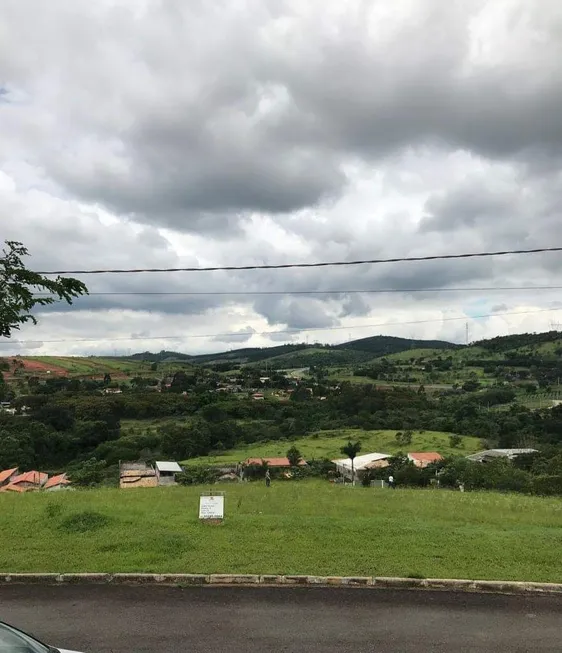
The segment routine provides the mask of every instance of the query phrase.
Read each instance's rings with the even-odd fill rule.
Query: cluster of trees
[[[55,467],[94,456],[111,464],[118,461],[161,455],[178,459],[185,459],[256,442],[296,438],[321,429],[353,428],[398,430],[405,446],[413,430],[432,430],[479,436],[492,446],[508,447],[540,444],[562,446],[562,407],[532,411],[512,402],[514,395],[511,389],[495,388],[475,395],[429,397],[424,393],[405,388],[382,390],[370,385],[342,383],[338,390],[327,389],[326,401],[313,401],[303,385],[289,402],[259,402],[208,391],[186,396],[180,394],[143,392],[107,396],[98,391],[64,391],[18,398],[14,403],[19,409],[27,408],[26,414],[0,416],[0,465],[8,465]],[[158,428],[135,426],[121,429],[121,419],[174,418]],[[504,410],[489,410],[500,403],[505,405]]]
[[[436,486],[446,488],[462,488],[466,490],[486,490],[511,491],[541,495],[562,495],[562,450],[557,447],[545,446],[535,453],[525,454],[517,457],[512,461],[502,457],[485,463],[471,461],[464,457],[451,457],[423,468],[416,467],[406,456],[399,454],[389,460],[389,467],[373,470],[364,476],[362,482],[368,486],[372,480],[385,479],[392,474],[398,487],[423,487]]]
[[[500,461],[477,467],[463,459],[448,461],[437,469],[417,470],[398,456],[391,464],[397,482],[429,484],[432,471],[444,483],[461,480],[475,487],[487,487],[493,477],[493,488],[540,492],[559,486],[562,442],[562,406],[534,412],[513,403],[514,392],[501,387],[471,396],[444,395],[430,399],[420,386],[418,392],[406,389],[381,390],[372,385],[340,384],[336,389],[326,383],[323,367],[328,353],[339,359],[355,360],[402,351],[412,345],[412,341],[381,336],[334,347],[318,347],[319,352],[309,352],[307,345],[284,345],[277,348],[283,365],[288,365],[286,356],[300,356],[308,364],[317,362],[315,391],[327,400],[314,402],[306,386],[297,386],[289,403],[259,402],[225,396],[213,391],[217,383],[200,370],[177,372],[167,393],[148,392],[152,380],[137,377],[132,384],[136,391],[118,397],[102,395],[101,389],[112,384],[108,374],[101,382],[54,378],[41,385],[37,379],[28,379],[29,396],[21,396],[13,402],[19,414],[0,413],[0,466],[55,468],[74,464],[85,485],[98,479],[102,466],[124,460],[161,455],[183,459],[251,442],[297,438],[314,430],[350,427],[400,430],[400,443],[408,444],[413,429],[425,429],[480,436],[491,445],[503,447],[542,445],[542,453],[530,460],[518,459],[516,466]],[[59,301],[71,302],[88,291],[80,280],[63,278],[51,279],[25,269],[22,259],[28,252],[21,243],[7,242],[0,258],[1,293],[0,298],[0,337],[7,338],[25,322],[36,322],[32,309]],[[562,374],[560,362],[536,355],[536,344],[558,341],[558,332],[530,334],[491,339],[478,344],[492,353],[507,352],[504,361],[489,360],[483,362],[504,369],[524,360],[540,383],[546,384]],[[157,429],[121,430],[121,419],[177,418]],[[256,362],[272,356],[271,348],[241,350],[232,355]],[[393,365],[383,361],[362,371],[370,378],[388,374]],[[450,370],[451,357],[438,357],[430,362],[431,372]],[[257,383],[259,370],[240,370],[240,379]],[[0,372],[0,401],[13,397]],[[150,362],[155,367],[174,356],[173,352],[162,352]],[[448,343],[418,341],[416,346],[449,347]],[[477,390],[478,380],[469,378],[465,390]],[[507,404],[508,410],[490,411],[491,406]],[[358,443],[347,443],[346,452],[353,453]],[[509,351],[521,349],[515,357]],[[187,397],[181,393],[193,389]]]
[[[532,349],[541,344],[560,341],[560,332],[551,329],[551,331],[542,333],[530,333],[516,334],[505,336],[497,337],[480,341],[476,344],[481,347],[491,352],[498,353],[523,348]]]

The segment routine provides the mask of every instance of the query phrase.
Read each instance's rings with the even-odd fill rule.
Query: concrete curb
[[[140,573],[70,573],[66,574],[50,573],[2,573],[0,577],[0,585],[13,584],[37,584],[52,585],[75,584],[120,584],[131,585],[152,584],[184,587],[191,586],[298,587],[343,587],[436,590],[462,592],[500,593],[507,594],[562,594],[562,584],[529,582],[452,579],[427,579],[392,577],[351,577],[292,575],[223,574],[162,574]]]

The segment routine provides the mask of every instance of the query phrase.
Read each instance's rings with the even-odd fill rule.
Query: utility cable
[[[562,247],[544,247],[542,248],[526,249],[442,255],[430,255],[414,257],[402,257],[382,259],[373,259],[346,261],[303,263],[272,264],[237,266],[186,267],[182,268],[148,268],[126,269],[65,270],[49,271],[38,271],[37,274],[48,275],[82,275],[150,273],[175,272],[233,271],[299,268],[314,268],[334,266],[352,266],[372,264],[443,260],[493,257],[512,255],[519,255],[550,252],[562,252]]]

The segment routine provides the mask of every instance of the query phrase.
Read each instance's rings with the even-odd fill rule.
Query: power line
[[[409,257],[402,257],[383,259],[371,259],[363,260],[305,263],[274,264],[235,266],[190,267],[182,268],[155,268],[121,269],[73,270],[43,271],[36,272],[43,275],[94,274],[118,274],[141,273],[221,271],[262,270],[267,269],[312,268],[334,266],[353,266],[371,264],[406,262],[459,259],[477,258],[527,254],[562,251],[562,247],[545,247],[543,248],[512,250],[471,253]]]
[[[207,338],[235,337],[243,335],[256,336],[303,333],[313,331],[334,331],[354,329],[377,328],[394,326],[411,325],[466,320],[467,315],[457,317],[437,318],[425,320],[405,321],[372,324],[326,327],[314,327],[258,332],[252,331],[233,333],[218,333],[168,336],[149,336],[143,337],[139,336],[108,338],[89,338],[44,340],[40,339],[28,340],[10,340],[0,341],[0,345],[35,343],[39,342],[46,343],[67,343],[108,341],[112,342],[119,341],[171,340],[175,340]],[[472,316],[468,319],[482,319],[490,317],[499,317],[515,315],[525,315],[546,312],[552,312],[552,308],[527,311],[494,313]]]
[[[526,291],[561,290],[562,286],[548,285],[546,286],[518,286],[496,287],[452,287],[430,288],[382,289],[344,289],[322,290],[283,290],[261,291],[183,291],[179,292],[169,291],[124,291],[90,292],[87,296],[232,296],[263,295],[319,295],[342,294],[390,294],[398,293],[473,292],[506,291]],[[46,293],[38,293],[39,296],[57,297]]]

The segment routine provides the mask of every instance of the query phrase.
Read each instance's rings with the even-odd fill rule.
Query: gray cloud
[[[3,236],[23,240],[32,252],[34,269],[169,267],[375,258],[540,246],[557,243],[562,236],[559,209],[562,154],[562,73],[560,69],[562,6],[551,0],[534,7],[520,0],[511,0],[496,10],[481,0],[453,3],[430,0],[364,3],[311,0],[303,9],[290,0],[278,2],[222,3],[220,15],[203,3],[132,3],[122,0],[77,8],[71,0],[55,0],[44,7],[28,0],[8,0],[0,10],[0,18],[8,28],[0,45],[2,70],[0,108],[3,136],[0,147],[0,218]],[[458,310],[479,299],[476,293],[330,294],[291,295],[302,291],[389,288],[402,291],[452,286],[550,284],[560,269],[561,256],[545,256],[279,271],[85,277],[93,294],[70,307],[59,305],[44,313],[45,330],[55,323],[91,329],[84,316],[100,316],[95,333],[171,334],[179,328],[258,342],[261,330],[341,326],[373,314],[373,321],[411,319],[422,312]],[[493,293],[493,305],[549,304],[553,294]],[[453,325],[432,328],[439,336],[462,337]],[[216,295],[274,290],[287,291],[287,295]],[[301,335],[272,334],[266,339],[277,342],[302,339]],[[22,50],[22,38],[39,46]]]
[[[256,330],[249,326],[250,327],[245,327],[234,332],[229,334],[222,334],[214,337],[213,340],[215,342],[228,343],[241,343],[248,342],[251,338],[256,332]]]
[[[188,231],[224,234],[239,228],[240,214],[255,211],[283,214],[314,205],[343,193],[348,181],[347,163],[358,158],[378,162],[394,152],[430,144],[444,151],[462,148],[492,159],[516,159],[530,163],[562,156],[561,73],[558,63],[562,50],[557,30],[562,22],[562,9],[552,0],[533,8],[515,1],[498,16],[484,3],[475,0],[460,4],[428,0],[407,6],[399,3],[387,26],[380,19],[381,2],[351,4],[349,12],[335,14],[337,3],[312,2],[306,11],[297,12],[293,2],[247,4],[244,10],[226,2],[220,19],[204,4],[179,5],[150,2],[133,17],[132,5],[76,15],[69,0],[55,2],[56,21],[34,4],[35,20],[29,21],[28,1],[9,2],[8,20],[14,40],[24,25],[28,36],[40,30],[43,45],[34,56],[22,53],[17,40],[3,45],[12,58],[13,84],[23,87],[49,114],[56,139],[40,139],[31,154],[68,193],[99,203],[131,219]],[[497,28],[498,38],[487,55],[475,49],[488,27]],[[76,58],[78,45],[91,49],[90,57]],[[56,43],[60,30],[67,28],[67,38]],[[510,27],[502,52],[500,36]]]

